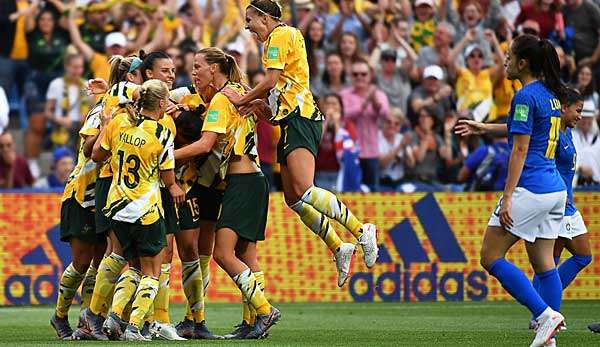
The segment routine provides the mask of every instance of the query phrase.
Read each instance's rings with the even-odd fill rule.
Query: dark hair
[[[203,122],[202,123],[201,112],[198,110],[192,110],[188,111],[184,111],[174,120],[177,131],[177,136],[182,138],[186,143],[190,143],[200,139],[201,135]],[[203,108],[201,111],[204,112]]]
[[[344,106],[342,100],[342,98],[336,93],[329,93],[327,94],[320,99],[323,100],[323,101],[328,98],[331,97],[335,98],[339,102],[341,110],[341,115],[343,119],[344,117]]]
[[[560,75],[560,64],[558,56],[554,47],[551,42],[545,39],[541,39],[532,35],[525,34],[515,38],[512,44],[512,50],[518,59],[523,59],[527,61],[530,72],[533,76],[542,80],[548,89],[560,100],[565,91],[565,86],[561,80]]]
[[[53,30],[57,30],[57,23],[59,19],[59,16],[57,12],[54,8],[55,7],[43,7],[37,15],[35,21],[36,28],[38,28],[39,22],[40,19],[43,14],[48,13],[51,15],[54,22],[54,25]]]
[[[214,47],[208,47],[200,50],[197,54],[201,54],[204,56],[204,60],[209,64],[217,64],[219,68],[220,72],[227,76],[228,79],[233,82],[239,83],[243,82],[244,77],[234,57],[228,54],[224,53],[221,49]]]
[[[149,79],[146,73],[147,70],[152,70],[157,60],[162,59],[171,59],[169,55],[162,51],[154,51],[146,55],[146,53],[140,49],[139,56],[143,61],[139,68],[142,73],[142,77],[145,81]]]
[[[596,81],[594,76],[594,72],[591,66],[587,65],[581,65],[576,68],[576,69],[573,76],[573,84],[578,87],[578,76],[582,69],[586,68],[590,69],[591,73],[591,78],[590,82],[583,90],[579,90],[582,94],[584,97],[588,97],[592,95],[596,90]]]
[[[276,20],[280,20],[282,16],[282,10],[279,4],[272,0],[252,0],[250,4],[246,8],[247,10],[251,8],[257,12],[261,15],[266,15]]]
[[[353,60],[359,59],[360,58],[364,56],[364,54],[360,45],[360,41],[358,37],[355,33],[346,31],[342,33],[337,43],[336,49],[338,54],[342,57],[341,48],[342,37],[347,36],[353,37],[356,43],[356,49],[351,58]]]
[[[562,97],[560,101],[562,105],[570,106],[578,102],[583,102],[585,98],[584,97],[584,96],[581,92],[576,89],[571,87],[567,87]]]
[[[346,83],[346,73],[344,68],[343,67],[343,60],[340,54],[336,52],[330,52],[326,55],[325,62],[325,66],[327,61],[331,56],[337,56],[340,58],[342,65],[341,81],[343,85],[344,84]],[[326,66],[325,68],[322,75],[322,80],[324,84],[328,86],[330,85],[331,79],[328,72],[327,71]]]
[[[310,22],[308,32],[305,38],[305,44],[307,55],[309,67],[309,73],[312,79],[318,72],[318,63],[316,54],[316,50],[324,48],[325,36],[324,34],[319,42],[314,42],[310,36],[310,28],[314,23],[318,23],[322,26],[324,31],[324,23],[316,17],[314,20]],[[316,43],[316,48],[314,47]]]

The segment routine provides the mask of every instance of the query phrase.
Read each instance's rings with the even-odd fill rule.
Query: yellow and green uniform
[[[197,92],[194,86],[190,85],[174,89],[170,91],[170,98],[177,103],[187,105],[191,110],[195,110],[199,107],[206,107],[205,103],[201,96]]]
[[[410,34],[413,49],[418,53],[422,47],[428,46],[432,46],[433,42],[433,35],[435,31],[436,27],[436,22],[432,19],[422,22],[416,21],[412,24]]]
[[[158,221],[163,214],[159,188],[160,172],[174,169],[173,143],[174,137],[172,131],[155,120],[141,116],[135,125],[129,123],[127,114],[120,113],[109,124],[101,143],[103,149],[112,153],[110,164],[111,169],[114,174],[111,188],[104,211],[106,215],[115,220],[128,223],[137,223],[143,225],[149,225]]]

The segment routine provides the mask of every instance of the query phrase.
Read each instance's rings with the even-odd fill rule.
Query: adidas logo
[[[68,244],[60,241],[60,225],[57,225],[46,232],[47,243],[53,250],[56,255],[62,264],[53,264],[41,243],[20,258],[20,264],[34,266],[45,265],[52,265],[52,272],[39,275],[34,275],[37,271],[25,272],[9,276],[4,283],[4,296],[9,305],[55,304],[58,292],[58,280],[64,270],[71,261],[71,252]],[[41,242],[46,242],[43,238]]]
[[[429,194],[413,204],[413,210],[426,235],[437,258],[432,261],[425,250],[409,220],[405,218],[401,222],[390,229],[385,237],[391,240],[399,259],[393,259],[386,245],[379,245],[380,249],[376,266],[387,268],[393,267],[393,271],[382,272],[377,277],[371,272],[355,272],[350,278],[348,288],[353,299],[358,302],[374,301],[376,295],[383,301],[435,301],[442,299],[449,301],[463,301],[466,296],[469,300],[478,301],[484,300],[488,295],[487,274],[477,268],[469,268],[465,254],[437,202],[433,194]],[[453,263],[463,267],[461,271],[447,271],[443,273],[439,270],[439,263]]]

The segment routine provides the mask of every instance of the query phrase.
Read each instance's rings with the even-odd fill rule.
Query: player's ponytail
[[[518,59],[523,59],[527,61],[529,70],[532,76],[543,81],[547,88],[551,90],[558,99],[562,98],[565,91],[565,86],[560,77],[560,63],[554,46],[547,39],[541,39],[536,36],[527,34],[517,37],[512,44],[512,50]]]
[[[139,97],[135,104],[135,107],[126,104],[126,109],[130,123],[133,125],[137,124],[139,117],[138,115],[144,110],[153,111],[157,110],[159,106],[160,100],[165,100],[169,93],[168,85],[161,81],[154,78],[143,83],[139,88]]]
[[[140,67],[142,63],[141,59],[133,55],[128,57],[124,57],[120,55],[114,55],[109,59],[110,69],[110,73],[108,83],[110,89],[113,86],[118,83],[126,80],[127,73],[131,73]]]
[[[234,57],[228,54],[225,54],[228,66],[228,79],[233,82],[239,83],[243,82],[243,75]]]

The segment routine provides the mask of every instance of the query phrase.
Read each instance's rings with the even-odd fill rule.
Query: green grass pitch
[[[218,346],[230,345],[247,346],[253,345],[268,346],[427,346],[528,346],[533,339],[533,332],[527,329],[529,315],[523,307],[514,302],[446,303],[374,303],[280,304],[276,306],[282,311],[282,320],[271,330],[268,339],[260,341],[172,341],[168,345],[189,346],[195,345]],[[123,345],[123,341],[106,343],[81,341],[71,342],[57,340],[48,322],[53,308],[46,306],[32,307],[0,307],[0,346],[81,345],[86,344],[96,346]],[[567,318],[568,330],[559,334],[558,344],[562,346],[600,346],[600,336],[587,331],[587,323],[600,320],[600,301],[569,301],[563,303],[562,312]],[[207,303],[207,315],[209,327],[216,333],[225,334],[241,319],[241,305]],[[184,309],[182,305],[172,305],[171,316],[175,322],[182,316]],[[75,325],[78,307],[74,306],[71,311],[70,322]],[[143,345],[166,345],[167,341],[154,341]]]

